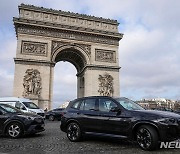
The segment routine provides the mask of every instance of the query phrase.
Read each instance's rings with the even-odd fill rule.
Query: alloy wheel
[[[144,149],[148,149],[151,145],[152,140],[150,132],[146,129],[144,128],[142,128],[138,130],[137,135],[137,141],[140,147],[142,147]]]
[[[68,137],[70,141],[79,141],[81,136],[80,128],[79,128],[78,124],[74,123],[70,123],[68,126],[67,131],[67,137]]]
[[[56,118],[52,115],[50,115],[49,118],[50,121],[54,121],[55,119]]]
[[[13,124],[10,124],[7,131],[9,136],[13,138],[15,138],[19,137],[21,133],[21,129],[20,125],[16,123],[11,123]]]

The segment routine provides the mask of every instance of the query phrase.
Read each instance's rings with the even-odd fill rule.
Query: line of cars
[[[180,138],[180,115],[173,113],[164,111],[146,110],[131,100],[122,97],[120,98],[115,98],[104,96],[93,96],[89,97],[85,97],[73,100],[69,104],[65,109],[59,108],[46,112],[45,117],[52,121],[56,119],[61,121],[60,128],[63,132],[67,133],[67,137],[70,141],[75,142],[79,141],[85,136],[91,135],[107,137],[117,137],[123,139],[127,139],[132,140],[137,142],[140,147],[144,150],[153,150],[157,148],[160,142],[172,141]],[[44,131],[44,121],[43,117],[37,114],[25,113],[19,110],[14,103],[15,107],[11,106],[6,103],[3,103],[0,99],[0,134],[6,134],[12,138],[18,138],[25,134],[31,134],[40,132]],[[26,105],[26,103],[21,102],[28,108]],[[32,108],[33,105],[30,103]]]
[[[33,134],[41,132],[45,130],[45,126],[44,119],[48,119],[52,121],[56,120],[61,120],[62,113],[63,109],[59,108],[45,112],[41,109],[29,99],[13,97],[1,97],[0,100],[0,134],[5,135],[7,135],[12,138],[18,138],[24,135],[29,134]]]

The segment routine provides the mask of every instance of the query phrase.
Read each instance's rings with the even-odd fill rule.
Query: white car
[[[3,104],[8,104],[22,111],[22,112],[31,113],[37,114],[43,117],[43,118],[45,117],[44,110],[40,109],[37,105],[30,100],[29,99],[14,97],[1,97],[0,99],[0,103]]]

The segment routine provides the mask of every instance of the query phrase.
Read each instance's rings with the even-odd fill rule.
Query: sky
[[[13,91],[14,69],[15,65],[13,59],[16,54],[16,45],[17,41],[12,19],[14,17],[18,17],[18,7],[21,3],[34,5],[42,7],[51,8],[59,10],[74,12],[106,18],[115,19],[120,23],[119,28],[119,32],[124,34],[123,38],[119,43],[119,61],[121,69],[120,70],[120,95],[135,100],[139,100],[143,98],[164,98],[176,100],[180,100],[180,19],[180,0],[0,0],[0,96],[12,96]],[[62,103],[76,98],[77,89],[76,74],[77,73],[75,67],[71,64],[67,62],[58,62],[55,67],[55,72],[53,94],[53,107],[57,107]]]

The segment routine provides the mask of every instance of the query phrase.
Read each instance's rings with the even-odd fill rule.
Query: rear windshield
[[[32,102],[22,102],[27,108],[32,109],[39,109],[39,107],[35,104]]]

